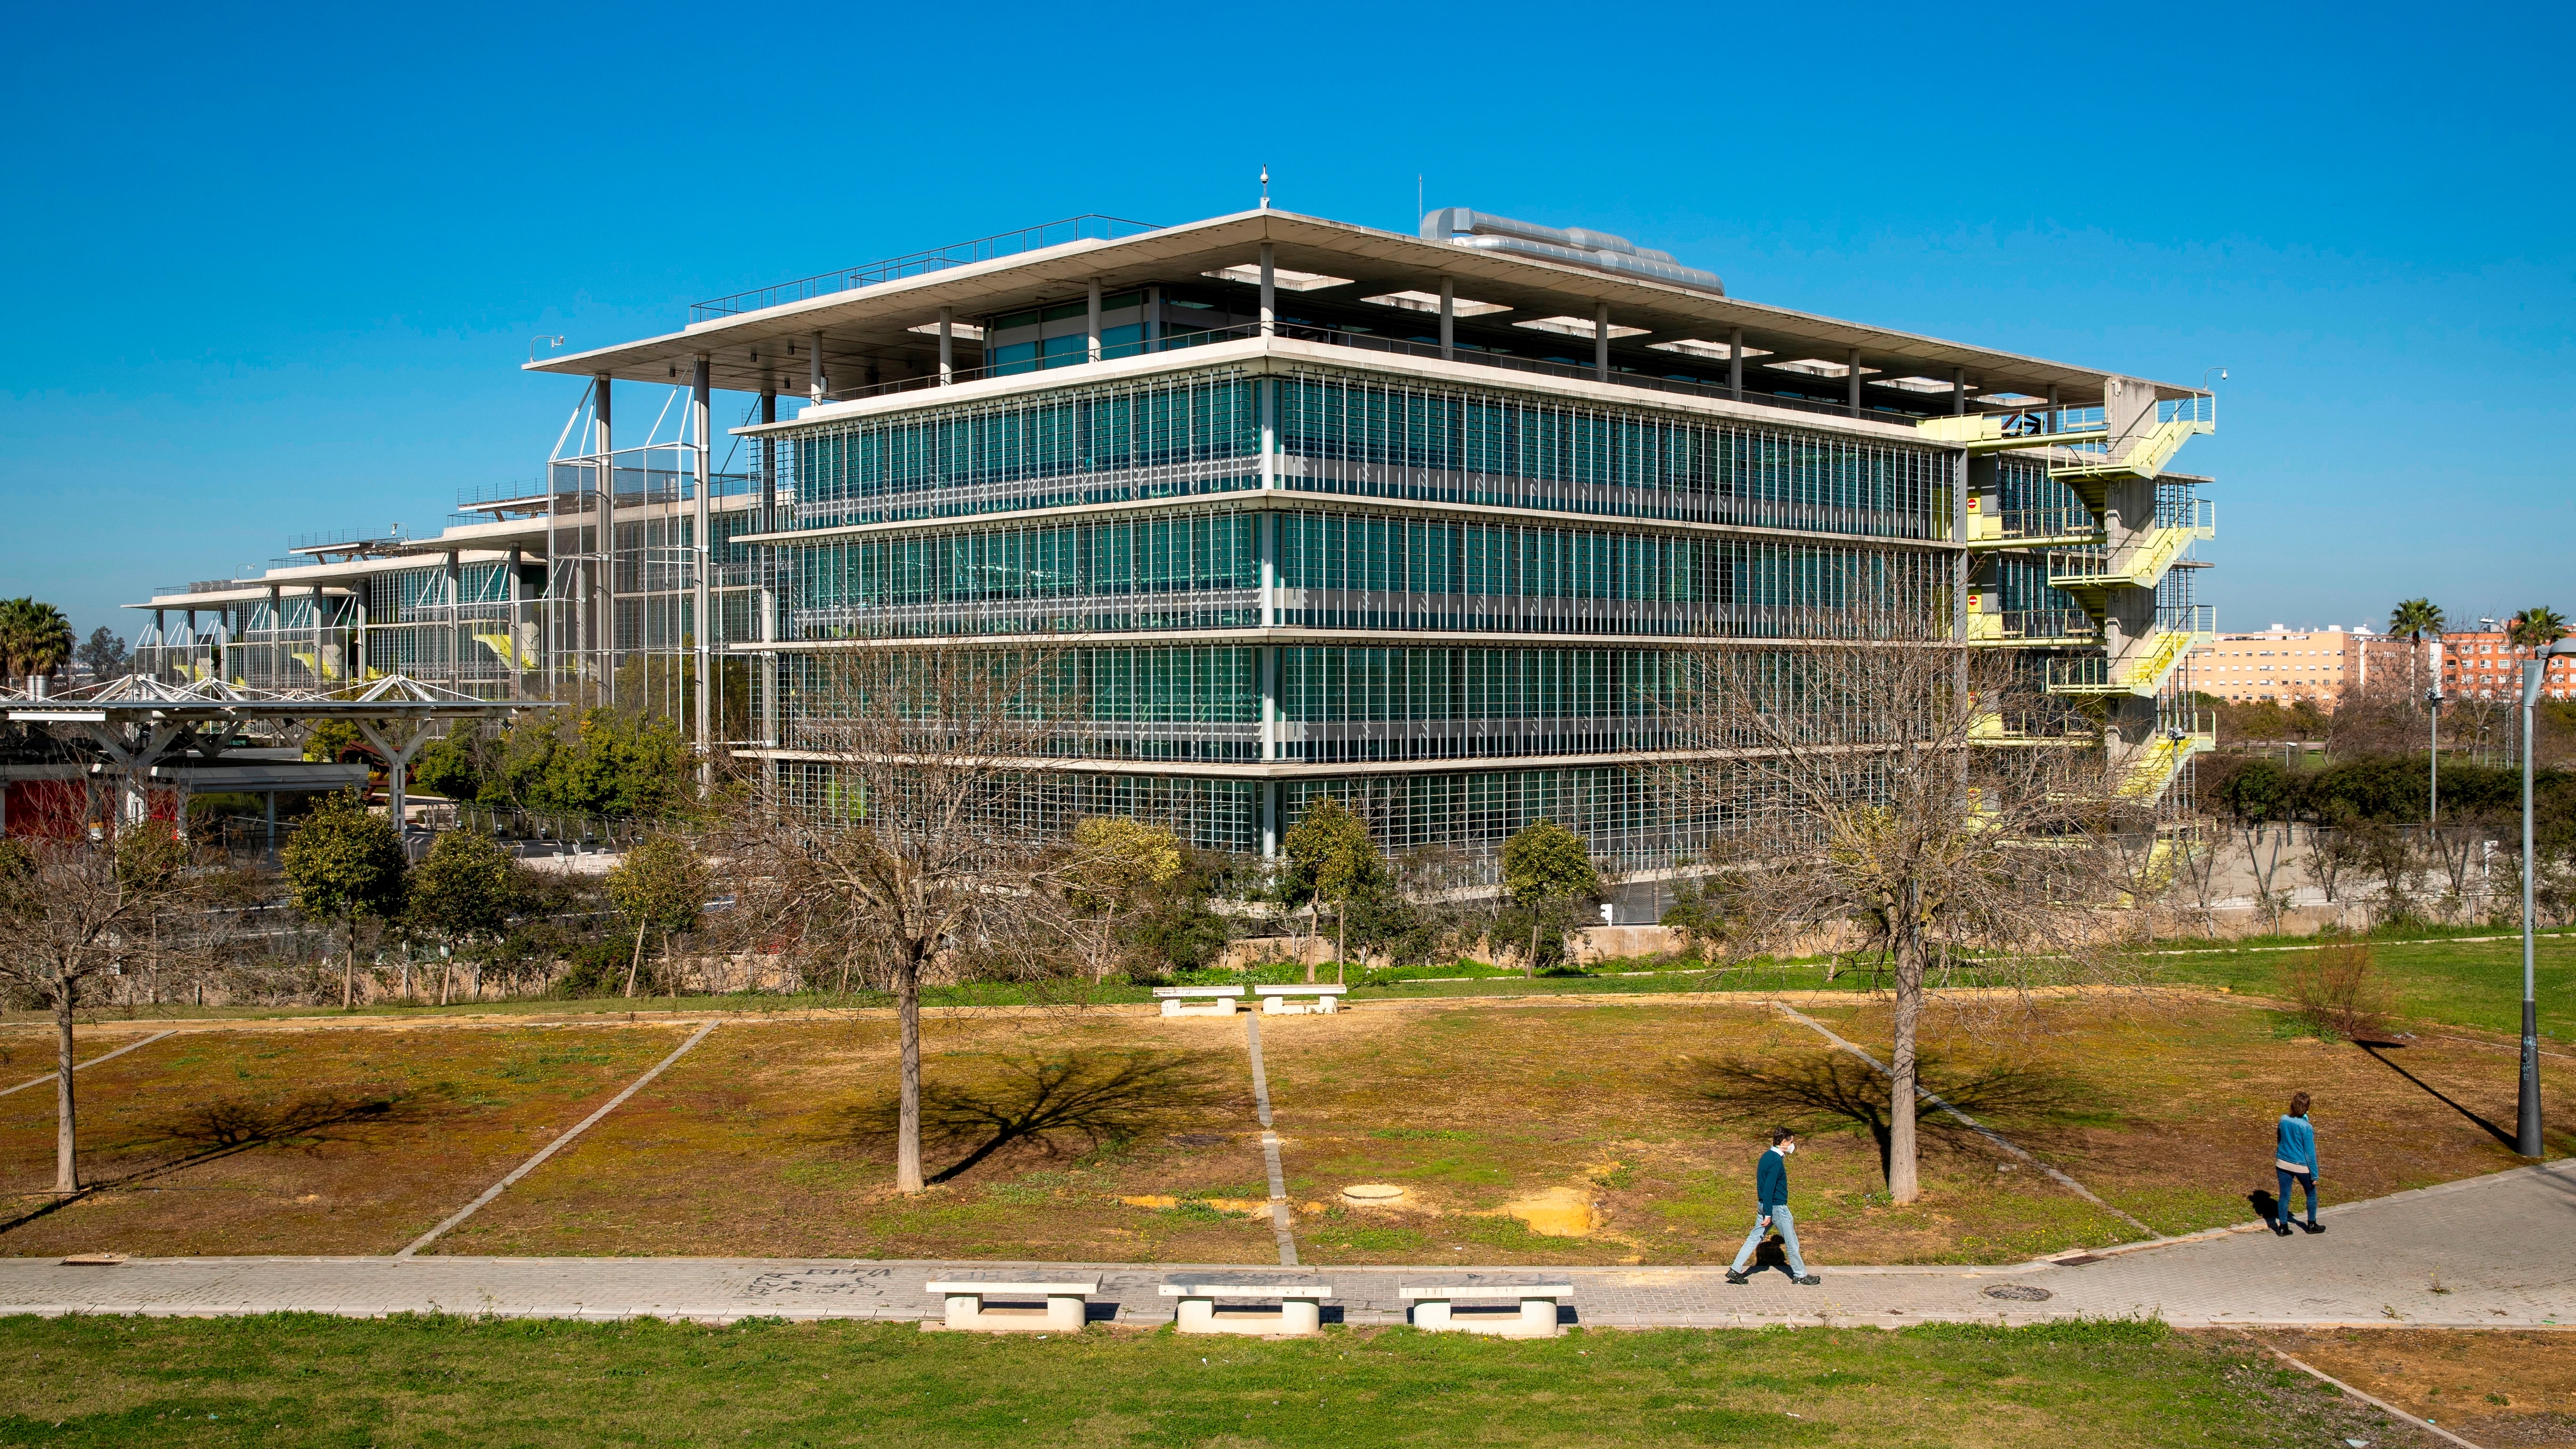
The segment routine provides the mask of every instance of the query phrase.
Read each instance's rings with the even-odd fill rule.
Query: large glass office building
[[[588,394],[549,471],[559,479],[613,474],[612,398],[640,386],[688,388],[698,449],[657,513],[673,530],[661,553],[609,558],[581,528],[520,526],[509,598],[534,676],[616,679],[631,650],[695,654],[693,727],[819,805],[834,791],[818,732],[836,656],[853,650],[1046,651],[1076,711],[1029,797],[1056,817],[1115,812],[1169,820],[1203,848],[1265,855],[1317,798],[1352,800],[1390,850],[1440,845],[1480,860],[1537,817],[1569,823],[1617,868],[1653,872],[1698,856],[1712,821],[1674,806],[1665,774],[1692,750],[1672,711],[1692,651],[1941,636],[2024,653],[2057,694],[2086,698],[2134,797],[2164,797],[2207,737],[2181,709],[2183,661],[2210,622],[2190,598],[2190,544],[2210,531],[2201,480],[2167,470],[2181,441],[2215,423],[2207,393],[1733,298],[1717,277],[1615,237],[1444,208],[1409,235],[1263,209],[1172,227],[1084,218],[700,304],[684,331],[528,364],[587,381]],[[610,579],[665,579],[667,608],[630,641]],[[716,390],[752,395],[741,426],[707,443]]]

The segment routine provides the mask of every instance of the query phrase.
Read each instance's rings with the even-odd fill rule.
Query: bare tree
[[[186,845],[164,821],[122,828],[110,844],[39,836],[0,840],[0,932],[10,943],[0,954],[0,982],[45,1002],[54,1015],[57,1032],[57,1193],[77,1193],[74,1024],[82,1007],[106,999],[113,981],[147,959],[166,966],[183,948],[188,918],[182,910],[197,885]]]
[[[1695,756],[1678,777],[1685,802],[1717,828],[1707,892],[1742,942],[1779,953],[1825,940],[1892,986],[1895,1018],[1888,1179],[1894,1201],[1912,1202],[1919,1188],[1916,1152],[1917,1038],[1929,995],[1951,985],[2017,988],[2022,1001],[2036,985],[2107,979],[2121,967],[2107,940],[2106,919],[2120,892],[2116,831],[2153,828],[2143,812],[2122,800],[2099,736],[2005,658],[1924,637],[1864,646],[1716,646],[1694,655],[1682,711]]]
[[[2286,894],[2276,888],[2282,852],[2296,829],[2292,825],[2254,820],[2242,824],[2244,848],[2257,891],[2257,903],[2266,912],[2271,934],[2279,935]]]
[[[2215,940],[2217,933],[2215,910],[2221,868],[2233,837],[2222,820],[2204,816],[2190,819],[2175,833],[2175,867],[2181,884],[2188,888],[2193,904],[2201,916],[2204,936]]]
[[[2321,889],[2327,904],[2335,904],[2344,872],[2358,862],[2360,852],[2358,843],[2348,831],[2337,826],[2318,824],[2310,827],[2304,862],[2308,875]]]
[[[896,1174],[899,1191],[921,1192],[920,993],[926,971],[982,952],[1037,959],[1047,934],[1027,928],[1026,916],[1065,909],[1058,832],[1037,780],[1058,737],[1077,713],[1053,649],[968,650],[865,645],[813,660],[795,693],[795,714],[780,758],[731,793],[713,844],[735,905],[723,914],[724,930],[738,947],[800,956],[828,970],[879,969],[895,998],[900,1024],[900,1088]]]

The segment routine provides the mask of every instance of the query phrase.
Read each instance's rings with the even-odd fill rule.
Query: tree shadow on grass
[[[1759,1058],[1728,1057],[1706,1065],[1698,1092],[1721,1120],[1771,1126],[1851,1125],[1867,1131],[1877,1146],[1883,1173],[1890,1167],[1892,1082],[1868,1064],[1839,1049]],[[2010,1065],[1978,1071],[1948,1071],[1937,1053],[1919,1058],[1918,1081],[1964,1113],[2003,1133],[1999,1121],[2013,1124],[2006,1135],[2026,1147],[2044,1138],[2051,1122],[2076,1115],[2083,1100],[2076,1083],[2053,1074]],[[1959,1147],[1984,1140],[1937,1107],[1918,1101],[1918,1141]]]
[[[77,1192],[52,1196],[44,1204],[0,1223],[0,1235],[26,1225],[98,1193],[147,1187],[158,1179],[266,1147],[315,1147],[331,1141],[355,1141],[374,1129],[420,1124],[441,1115],[448,1104],[432,1095],[374,1087],[305,1092],[289,1098],[217,1097],[191,1103],[143,1124],[107,1152],[153,1154],[153,1161],[111,1174],[94,1176]]]
[[[952,1181],[1007,1147],[1025,1143],[1054,1156],[1065,1155],[1067,1140],[1079,1139],[1087,1150],[1134,1139],[1220,1104],[1221,1086],[1210,1067],[1190,1057],[1162,1053],[1103,1053],[1000,1058],[991,1075],[972,1084],[931,1078],[922,1085],[922,1135],[925,1151],[962,1151],[964,1156],[926,1179],[933,1184]],[[837,1126],[842,1134],[880,1150],[890,1150],[898,1131],[898,1101],[886,1098],[840,1109]]]

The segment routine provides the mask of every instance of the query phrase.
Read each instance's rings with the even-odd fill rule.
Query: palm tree
[[[71,659],[76,640],[67,619],[57,607],[25,597],[0,601],[0,673],[12,679],[55,672]]]
[[[2421,656],[2423,639],[2428,633],[2438,637],[2445,632],[2445,619],[2442,610],[2425,597],[2401,601],[2391,612],[2388,631],[2393,635],[2404,635],[2410,638],[2410,661],[2414,674],[2414,694],[2420,700],[2423,694],[2421,686]]]
[[[2535,650],[2551,644],[2566,636],[2568,629],[2567,620],[2557,611],[2544,605],[2521,610],[2520,616],[2508,623],[2507,636],[2517,645]]]

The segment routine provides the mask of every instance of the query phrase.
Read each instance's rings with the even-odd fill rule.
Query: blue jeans
[[[2290,1193],[2294,1183],[2302,1185],[2306,1193],[2307,1221],[2310,1226],[2316,1226],[2318,1199],[2315,1173],[2311,1172],[2294,1173],[2275,1166],[2278,1182],[2277,1200],[2280,1226],[2287,1226],[2291,1218]]]
[[[1791,1211],[1785,1204],[1768,1209],[1768,1222],[1758,1220],[1733,1263],[1731,1270],[1740,1273],[1746,1270],[1767,1232],[1776,1227],[1782,1237],[1785,1254],[1791,1275],[1800,1278],[1808,1276],[1802,1257]]]

